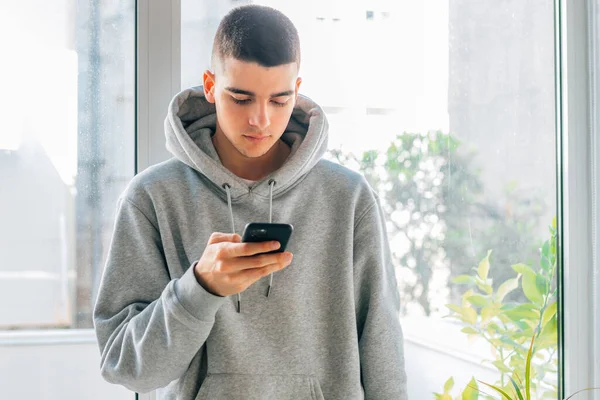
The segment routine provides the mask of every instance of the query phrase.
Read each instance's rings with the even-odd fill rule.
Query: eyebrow
[[[248,91],[240,89],[233,87],[226,87],[225,90],[236,94],[245,95],[249,96],[256,97],[256,94],[250,91]],[[294,90],[288,90],[283,92],[275,93],[270,95],[271,98],[287,96],[289,96],[295,93]]]

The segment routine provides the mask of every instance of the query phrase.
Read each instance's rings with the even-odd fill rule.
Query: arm
[[[122,385],[133,391],[146,392],[165,386],[185,373],[191,361],[205,342],[214,324],[215,315],[225,298],[208,293],[197,281],[192,266],[180,278],[171,280],[168,273],[159,232],[155,224],[136,205],[126,198],[120,198],[114,231],[94,310],[93,320],[101,355],[101,375],[109,382]]]
[[[376,199],[374,204],[360,217],[356,224],[354,242],[354,271],[356,310],[362,382],[365,392],[365,399],[384,399],[407,400],[407,381],[405,369],[403,345],[403,336],[399,320],[400,299],[382,212],[379,204]]]

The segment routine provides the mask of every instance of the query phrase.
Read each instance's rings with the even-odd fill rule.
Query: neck
[[[217,128],[215,133],[212,138],[213,144],[223,166],[237,176],[244,179],[257,181],[277,170],[284,164],[291,151],[288,145],[284,143],[281,139],[276,142],[267,153],[259,157],[252,158],[244,156],[234,147],[221,130],[217,123]]]

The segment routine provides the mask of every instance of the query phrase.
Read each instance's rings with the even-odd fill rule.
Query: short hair
[[[272,67],[295,62],[300,66],[300,44],[298,32],[290,19],[281,12],[270,7],[257,5],[246,5],[232,9],[221,21],[214,39],[212,55],[212,64],[214,69],[217,56],[221,60],[231,57],[241,61],[254,62],[264,67]]]

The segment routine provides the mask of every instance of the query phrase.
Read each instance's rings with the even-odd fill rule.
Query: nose
[[[253,110],[251,115],[249,119],[249,124],[254,127],[261,131],[266,129],[270,124],[270,119],[267,105],[257,104]]]

